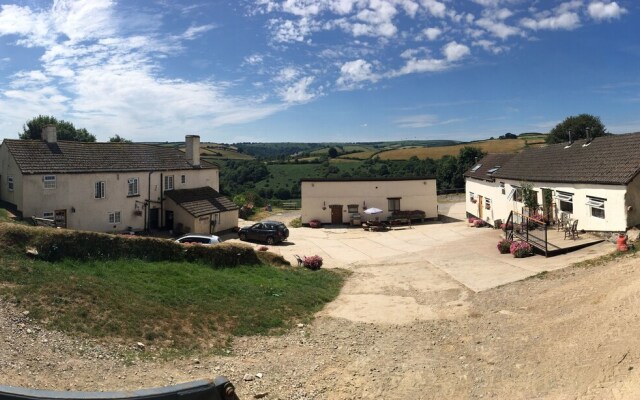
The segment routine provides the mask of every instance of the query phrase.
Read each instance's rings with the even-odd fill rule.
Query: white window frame
[[[52,211],[46,211],[44,212],[43,213],[43,218],[46,219],[54,220],[54,212]]]
[[[488,210],[490,210],[491,206],[491,199],[487,198],[483,199],[485,200],[484,208]]]
[[[474,200],[475,194],[473,193],[475,192],[469,192],[469,199],[472,203]]]
[[[128,178],[127,183],[128,187],[127,196],[138,196],[139,194],[139,179],[136,177],[132,178]]]
[[[104,181],[99,181],[95,183],[94,188],[95,189],[94,198],[99,199],[104,199],[106,195],[106,182]]]
[[[14,177],[12,176],[8,176],[7,179],[7,185],[8,191],[13,192],[14,190]]]
[[[108,222],[111,224],[120,224],[121,222],[121,212],[119,211],[112,211],[108,212]]]
[[[590,213],[591,217],[602,219],[605,219],[606,214],[605,209],[605,205],[606,199],[592,196],[587,196],[587,200],[586,204],[590,209]],[[602,215],[595,215],[596,214],[600,214],[600,211]],[[595,210],[595,214],[594,213]]]
[[[574,194],[569,192],[556,191],[556,196],[554,196],[558,199],[559,205],[558,203],[558,208],[560,211],[567,212],[572,214],[573,212],[573,200]],[[563,209],[563,203],[570,204],[570,211],[567,206],[566,208],[568,209]]]
[[[43,178],[43,185],[44,189],[56,189],[57,184],[56,177],[55,175],[44,175]]]
[[[505,184],[504,182],[500,182],[500,186],[501,192],[503,195],[506,193]]]
[[[470,172],[476,172],[478,169],[482,167],[482,164],[476,164],[475,166],[471,168]]]
[[[173,190],[174,190],[174,175],[165,175],[164,178],[164,191]]]
[[[388,211],[391,212],[397,211],[401,211],[401,198],[397,197],[393,197],[395,198],[387,198],[388,202]],[[397,208],[395,207],[397,204]]]

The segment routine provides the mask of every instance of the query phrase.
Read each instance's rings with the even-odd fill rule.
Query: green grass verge
[[[313,314],[338,295],[344,279],[344,273],[327,270],[313,272],[302,268],[280,268],[269,266],[244,266],[215,270],[205,265],[182,262],[146,262],[138,260],[120,260],[104,262],[90,262],[66,261],[53,263],[5,255],[0,258],[0,295],[14,299],[21,309],[29,310],[31,315],[52,328],[89,337],[115,339],[127,343],[140,341],[167,349],[185,350],[224,346],[233,335],[277,334],[289,328],[293,322],[309,320]]]

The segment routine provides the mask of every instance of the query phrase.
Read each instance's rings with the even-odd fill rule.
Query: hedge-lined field
[[[313,314],[338,295],[345,275],[338,271],[314,271],[286,265],[277,267],[263,261],[287,264],[280,256],[266,252],[256,253],[247,245],[183,246],[166,240],[21,226],[5,223],[0,225],[0,296],[17,302],[20,309],[30,311],[30,316],[40,320],[49,327],[88,337],[109,339],[127,344],[139,341],[158,348],[189,349],[218,348],[225,346],[233,335],[270,334],[282,332],[296,322],[311,319]],[[38,257],[26,256],[26,249],[37,249]]]

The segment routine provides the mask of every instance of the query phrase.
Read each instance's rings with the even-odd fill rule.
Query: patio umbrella
[[[367,209],[363,212],[366,214],[372,215],[381,213],[384,211],[378,208],[372,207]]]

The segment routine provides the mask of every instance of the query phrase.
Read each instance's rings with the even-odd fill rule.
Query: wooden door
[[[479,195],[478,198],[478,218],[483,219],[484,201],[484,200],[483,196]]]
[[[342,205],[330,205],[331,213],[331,224],[341,224],[343,223],[343,219],[342,215],[343,207]]]
[[[67,210],[65,209],[61,209],[59,210],[55,210],[54,213],[54,218],[55,226],[57,227],[66,228],[67,226]]]

